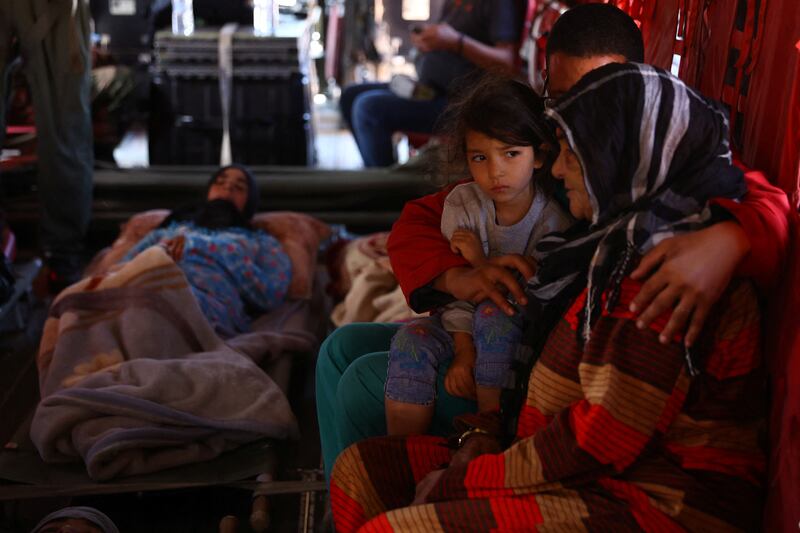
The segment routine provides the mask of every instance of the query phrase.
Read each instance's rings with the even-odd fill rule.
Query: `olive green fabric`
[[[82,0],[5,0],[0,5],[0,72],[5,73],[13,37],[20,41],[26,76],[31,90],[37,131],[38,185],[41,204],[41,237],[43,250],[51,256],[72,255],[81,252],[91,213],[93,150],[90,99],[91,68],[89,42],[89,17],[87,1]],[[0,141],[5,131],[5,98],[0,100]],[[2,86],[3,94],[7,94],[7,88]]]

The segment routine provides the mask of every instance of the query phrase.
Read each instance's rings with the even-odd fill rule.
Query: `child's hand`
[[[185,245],[185,235],[179,235],[161,243],[161,245],[172,259],[176,262],[182,259]]]
[[[486,258],[481,241],[475,233],[469,230],[463,229],[456,229],[453,234],[450,241],[451,250],[455,253],[462,255],[471,265],[478,266],[486,262]]]
[[[468,399],[476,399],[476,388],[473,373],[473,366],[458,362],[455,359],[448,369],[444,382],[446,391],[451,395]]]
[[[453,333],[454,347],[454,358],[445,376],[445,389],[450,395],[471,399],[476,399],[476,387],[473,372],[476,355],[472,334],[465,332],[458,331]]]

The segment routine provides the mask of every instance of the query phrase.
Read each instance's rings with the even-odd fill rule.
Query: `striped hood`
[[[613,294],[622,278],[633,268],[635,254],[643,255],[664,239],[709,225],[714,217],[708,202],[713,197],[740,198],[746,191],[741,171],[733,166],[728,139],[728,121],[726,113],[719,104],[707,99],[667,72],[647,65],[629,63],[606,65],[587,74],[552,108],[545,111],[548,120],[563,130],[584,171],[584,180],[593,208],[592,224],[544,238],[536,248],[541,267],[527,289],[540,304],[545,304],[566,293],[574,295],[585,288],[589,290],[581,335],[588,341],[594,320],[599,316],[600,296],[608,289]],[[607,304],[610,308],[616,303],[611,297]]]

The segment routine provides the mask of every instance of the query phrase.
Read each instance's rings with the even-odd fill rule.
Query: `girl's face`
[[[578,158],[570,146],[562,130],[558,128],[557,132],[560,148],[558,156],[552,167],[552,175],[557,179],[563,180],[566,189],[570,212],[575,217],[579,219],[592,220],[593,210],[584,179],[584,174]]]
[[[542,162],[537,159],[532,146],[512,146],[502,141],[487,136],[477,131],[468,130],[466,134],[466,154],[471,175],[483,192],[493,200],[496,206],[530,200],[532,191],[531,181],[534,169],[542,167]]]
[[[239,212],[243,212],[247,202],[249,189],[247,178],[241,170],[236,168],[227,168],[214,179],[209,188],[207,198],[208,201],[223,199],[229,201],[236,207]]]

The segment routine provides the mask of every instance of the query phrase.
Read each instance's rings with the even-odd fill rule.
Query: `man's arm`
[[[505,69],[508,73],[513,69],[516,45],[512,43],[501,42],[494,44],[486,44],[456,30],[448,24],[442,23],[428,26],[420,33],[411,35],[412,42],[421,53],[440,50],[448,51],[454,54],[462,56],[479,67],[486,69]]]
[[[790,207],[788,199],[783,190],[770,184],[763,173],[759,171],[744,169],[748,192],[741,203],[721,199],[714,202],[730,212],[737,220],[741,229],[750,243],[749,252],[737,267],[736,275],[744,277],[751,277],[762,291],[773,288],[778,279],[787,254],[789,239],[789,217]]]
[[[631,276],[635,279],[648,279],[631,305],[631,311],[640,312],[638,327],[647,327],[654,319],[670,309],[674,309],[660,340],[664,343],[686,329],[684,342],[691,346],[699,335],[709,311],[724,291],[733,275],[753,278],[762,291],[769,290],[779,276],[787,251],[789,234],[788,223],[789,203],[783,191],[768,184],[763,174],[757,171],[747,171],[744,176],[749,190],[741,203],[726,199],[718,199],[713,202],[729,211],[736,220],[717,224],[706,229],[666,240],[649,252]]]
[[[511,293],[517,302],[524,305],[527,300],[511,270],[518,270],[526,279],[534,275],[533,267],[527,259],[517,255],[503,256],[491,259],[487,264],[477,268],[471,267],[465,259],[451,251],[450,243],[441,233],[441,218],[444,202],[452,187],[407,203],[392,229],[387,246],[392,268],[410,307],[417,312],[423,312],[456,300],[479,302],[489,298],[509,315],[514,313],[513,307],[509,304],[500,288]]]
[[[439,192],[408,202],[403,209],[400,216],[393,226],[387,245],[389,256],[394,273],[409,304],[415,311],[422,312],[442,304],[447,299],[441,294],[435,294],[435,290],[430,285],[436,278],[451,268],[468,266],[467,260],[452,252],[449,241],[441,234],[441,217],[445,200],[452,187],[448,187]]]

